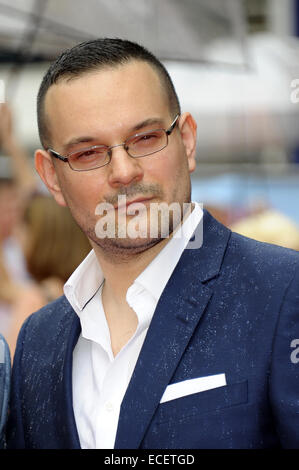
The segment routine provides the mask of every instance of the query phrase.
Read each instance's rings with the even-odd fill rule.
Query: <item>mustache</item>
[[[118,196],[125,196],[128,198],[136,196],[145,196],[158,197],[163,198],[164,192],[159,184],[149,184],[135,183],[127,187],[125,186],[119,188],[117,193],[113,195],[108,195],[104,197],[105,202],[109,203],[113,205],[118,204]]]

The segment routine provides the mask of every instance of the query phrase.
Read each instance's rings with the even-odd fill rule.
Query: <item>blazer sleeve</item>
[[[11,366],[10,352],[7,344],[4,338],[0,334],[0,447],[1,449],[5,447],[5,443],[4,432],[7,419],[8,406],[9,394],[10,390]]]
[[[270,400],[273,412],[275,422],[276,430],[283,448],[299,449],[299,270],[298,268],[286,292],[281,306],[280,313],[273,342],[271,367],[269,380],[270,390]]]
[[[11,382],[11,389],[9,407],[9,415],[7,424],[6,439],[8,449],[25,449],[25,440],[22,413],[22,391],[21,386],[23,373],[26,373],[22,369],[22,363],[23,347],[26,334],[27,326],[30,320],[30,316],[24,323],[19,333],[13,362]]]

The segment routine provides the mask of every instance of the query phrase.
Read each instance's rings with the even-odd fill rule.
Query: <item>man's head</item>
[[[70,80],[88,73],[117,67],[128,63],[132,61],[139,61],[146,62],[153,67],[158,74],[164,91],[169,103],[169,108],[172,115],[180,114],[180,103],[171,79],[164,65],[150,52],[143,47],[131,41],[111,38],[103,38],[85,42],[65,51],[52,63],[44,77],[40,86],[37,101],[37,109],[38,127],[41,142],[45,148],[51,147],[51,131],[45,110],[45,97],[49,88],[61,80]]]
[[[68,206],[78,224],[90,239],[93,246],[111,252],[141,252],[161,240],[160,234],[155,240],[149,236],[142,239],[133,240],[116,236],[113,240],[99,240],[94,230],[99,219],[98,205],[102,203],[109,203],[117,207],[118,195],[125,195],[129,202],[142,200],[146,208],[146,215],[149,219],[149,206],[153,203],[165,203],[169,205],[175,202],[182,206],[184,202],[190,202],[191,187],[189,174],[195,167],[196,125],[190,113],[183,113],[179,118],[165,146],[160,151],[142,158],[133,158],[127,152],[126,146],[120,145],[137,133],[147,133],[157,128],[168,130],[180,110],[176,94],[170,79],[162,64],[143,48],[127,41],[104,39],[79,45],[64,54],[51,66],[42,83],[38,98],[40,135],[45,149],[36,151],[36,167],[41,177],[59,204]],[[88,171],[75,171],[65,162],[55,158],[47,151],[49,147],[64,157],[87,148],[102,145],[112,147],[110,164]],[[147,144],[150,140],[147,135],[141,139]],[[126,225],[130,220],[129,215],[125,220]],[[171,219],[170,232],[173,228]]]

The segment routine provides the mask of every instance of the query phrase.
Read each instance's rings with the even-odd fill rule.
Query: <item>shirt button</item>
[[[114,408],[112,403],[111,402],[107,402],[105,405],[105,408],[107,412],[112,412]]]

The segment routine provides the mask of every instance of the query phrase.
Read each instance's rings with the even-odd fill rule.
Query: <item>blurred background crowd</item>
[[[36,118],[36,96],[41,79],[49,64],[62,50],[84,40],[103,36],[127,38],[141,43],[152,51],[164,62],[174,82],[183,110],[191,111],[198,123],[197,171],[192,175],[193,199],[201,203],[220,221],[234,230],[249,237],[299,250],[299,0],[84,0],[0,0],[0,132],[0,331],[6,338],[13,354],[19,328],[29,314],[62,294],[63,284],[90,249],[90,244],[72,219],[67,208],[59,207],[46,191],[35,172],[33,162],[34,151],[39,145]]]
[[[12,113],[7,103],[1,103],[0,108],[0,141],[1,149],[10,158],[10,173],[0,175],[0,331],[5,337],[13,354],[19,330],[26,317],[49,302],[62,295],[64,283],[91,249],[89,242],[74,221],[68,209],[57,205],[53,198],[42,189],[34,171],[30,156],[18,141],[14,133]]]

